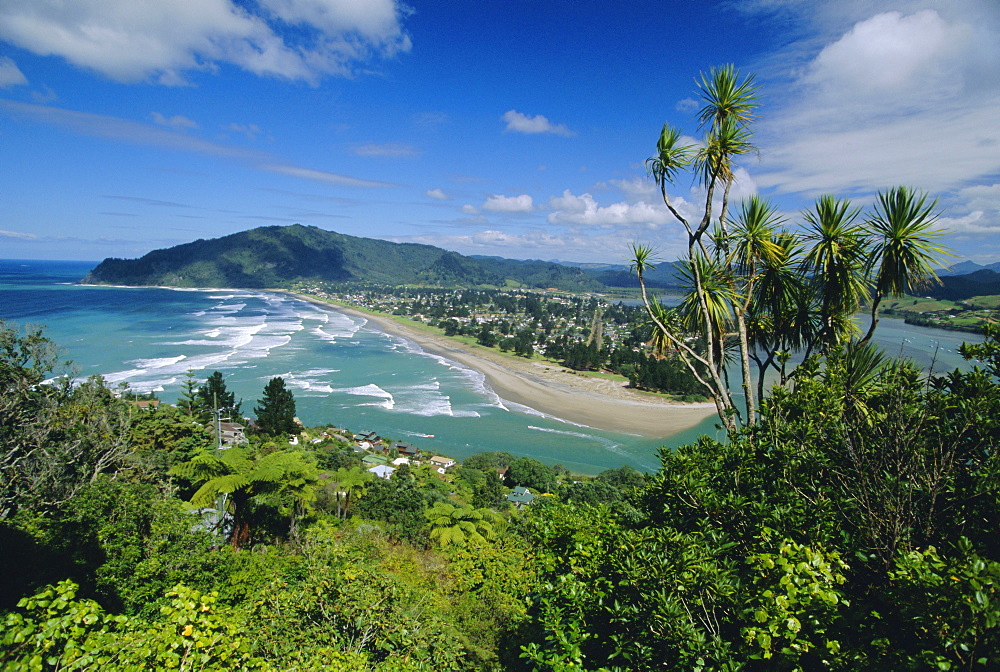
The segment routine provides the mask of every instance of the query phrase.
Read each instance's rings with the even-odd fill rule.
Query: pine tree
[[[294,433],[296,429],[295,417],[296,413],[295,401],[292,392],[286,388],[284,378],[276,377],[270,380],[264,389],[263,397],[259,401],[259,406],[254,409],[257,416],[257,426],[262,433],[274,436]]]
[[[195,374],[193,370],[188,370],[184,381],[182,384],[182,390],[177,404],[188,416],[195,417],[199,417],[203,412],[202,401],[199,395],[199,387],[195,378]]]
[[[221,412],[221,417],[226,417],[237,419],[241,417],[241,402],[235,401],[235,393],[228,391],[223,376],[220,372],[215,371],[208,378],[205,384],[198,389],[198,396],[201,407],[208,410],[210,416],[213,409]]]

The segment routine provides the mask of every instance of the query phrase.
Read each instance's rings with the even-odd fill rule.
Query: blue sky
[[[674,258],[683,251],[682,227],[672,220],[643,168],[665,121],[697,138],[694,113],[698,73],[728,62],[757,77],[763,102],[754,131],[759,154],[740,162],[735,196],[760,193],[774,200],[794,223],[818,195],[832,193],[868,205],[877,191],[903,183],[939,197],[947,243],[961,259],[1000,260],[1000,10],[995,0],[831,1],[790,0],[618,2],[582,0],[436,0],[74,0],[4,0],[0,6],[0,257],[99,260],[109,256],[136,257],[154,249],[266,225],[302,223],[353,235],[433,244],[467,254],[622,263],[632,241],[655,245],[663,257]],[[697,216],[700,187],[683,175],[669,192],[684,214]]]

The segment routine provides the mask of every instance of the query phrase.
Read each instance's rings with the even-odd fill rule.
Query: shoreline
[[[594,429],[655,439],[664,439],[695,426],[716,413],[715,405],[711,402],[685,404],[650,397],[643,393],[627,388],[620,382],[580,375],[569,369],[551,363],[526,360],[498,353],[482,346],[470,346],[441,335],[429,333],[408,326],[388,316],[365,312],[310,296],[292,292],[283,292],[300,300],[368,320],[381,331],[412,341],[427,352],[459,363],[483,374],[487,384],[502,400],[523,406],[570,423]]]

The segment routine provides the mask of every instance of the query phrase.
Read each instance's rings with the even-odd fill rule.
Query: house
[[[389,480],[392,474],[395,470],[395,468],[384,465],[380,465],[367,469],[367,471],[382,479]]]
[[[498,478],[501,482],[501,483],[505,481],[507,474],[509,470],[509,467],[503,467],[496,470]]]
[[[229,446],[249,443],[244,432],[244,426],[237,423],[229,422],[220,422],[218,427],[221,443],[224,445]]]
[[[420,450],[411,444],[403,442],[398,442],[393,444],[393,449],[394,447],[400,456],[411,457],[415,457],[420,454]]]
[[[381,444],[382,439],[373,431],[368,431],[366,430],[354,435],[354,441],[360,445],[366,443],[372,446]]]
[[[532,503],[535,497],[528,489],[522,486],[516,486],[510,494],[507,495],[507,501],[515,505],[519,509]]]
[[[455,465],[456,461],[451,458],[439,456],[435,456],[430,458],[429,462],[434,466],[440,469],[447,469]]]
[[[366,454],[362,459],[362,463],[370,465],[385,465],[387,461],[384,456],[378,455]]]
[[[148,410],[155,409],[161,404],[160,400],[156,399],[151,399],[147,400],[138,400],[131,403],[139,408],[143,410]]]
[[[410,464],[410,459],[406,457],[401,457],[395,458],[397,459],[392,460],[391,464],[398,467],[403,464]]]

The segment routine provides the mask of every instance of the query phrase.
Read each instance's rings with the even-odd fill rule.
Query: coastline
[[[380,330],[412,341],[427,352],[459,363],[483,374],[488,385],[502,400],[521,405],[565,421],[595,429],[656,439],[666,438],[695,426],[716,412],[712,402],[685,404],[661,399],[627,388],[620,382],[580,375],[569,369],[550,363],[522,359],[498,353],[480,346],[470,346],[446,337],[410,327],[388,316],[364,312],[303,294],[286,292],[298,299],[368,320]]]

